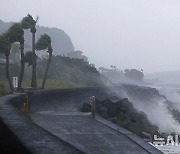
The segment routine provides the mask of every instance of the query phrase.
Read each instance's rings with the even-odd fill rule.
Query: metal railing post
[[[90,101],[91,107],[92,117],[95,118],[96,110],[96,103],[95,96],[91,96],[93,97],[90,97]]]
[[[27,93],[23,104],[23,111],[24,113],[28,113],[29,111],[29,101]]]

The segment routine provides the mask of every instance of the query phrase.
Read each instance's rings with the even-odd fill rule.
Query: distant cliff
[[[74,51],[74,47],[71,41],[71,40],[67,34],[62,30],[55,28],[50,28],[41,26],[37,26],[36,41],[42,34],[47,33],[52,39],[52,44],[54,52],[54,54],[66,54],[66,53]],[[7,30],[9,28],[12,23],[7,23],[0,20],[0,34],[1,34]],[[25,32],[25,43],[31,46],[31,34],[27,29]]]

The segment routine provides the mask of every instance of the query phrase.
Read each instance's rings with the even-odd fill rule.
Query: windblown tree
[[[53,49],[52,48],[50,35],[49,37],[47,34],[43,34],[39,39],[36,44],[36,49],[39,50],[46,50],[46,48],[49,55],[48,61],[44,76],[42,84],[42,89],[46,88],[45,87],[45,85],[47,77],[48,72],[50,65],[51,62]]]
[[[25,53],[25,57],[24,58],[26,64],[27,62],[28,66],[32,66],[33,60],[33,52],[31,51],[29,51]],[[36,58],[37,60],[37,55]]]
[[[6,32],[5,34],[0,35],[0,52],[5,54],[6,60],[6,77],[8,81],[11,92],[12,91],[14,90],[10,76],[9,71],[9,57],[11,48],[11,44],[8,39]]]
[[[33,55],[32,59],[33,57],[32,61],[33,59],[32,64],[32,74],[31,87],[35,88],[37,87],[36,74],[36,65],[37,65],[36,61],[35,46],[35,38],[36,28],[36,24],[38,20],[38,17],[35,21],[33,18],[29,13],[27,16],[22,19],[21,24],[24,30],[25,29],[30,29],[30,30],[32,34],[32,49]]]
[[[22,28],[21,23],[14,23],[8,30],[7,35],[10,43],[19,42],[20,44],[21,60],[21,67],[19,77],[18,88],[22,87],[21,86],[24,74],[25,63],[24,58],[24,32]]]

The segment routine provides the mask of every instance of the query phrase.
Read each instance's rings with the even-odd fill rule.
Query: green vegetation
[[[51,38],[46,34],[42,35],[41,37],[35,45],[35,41],[36,25],[38,18],[35,21],[33,18],[29,13],[27,16],[23,18],[21,22],[17,23],[13,23],[8,30],[4,33],[0,35],[0,53],[2,53],[5,55],[6,59],[6,66],[5,64],[6,72],[6,79],[8,80],[9,86],[11,91],[14,91],[14,87],[13,87],[9,69],[9,62],[10,64],[9,57],[11,52],[10,51],[13,46],[13,43],[19,42],[20,44],[21,59],[20,61],[21,65],[19,73],[19,76],[18,89],[21,88],[22,81],[23,81],[25,65],[25,62],[27,62],[32,65],[32,70],[31,87],[36,88],[37,86],[36,72],[37,60],[35,50],[42,50],[47,49],[49,54],[49,58],[47,66],[45,70],[44,76],[42,84],[42,88],[44,89],[50,64],[51,62],[52,53]],[[24,61],[27,59],[28,55],[28,53],[25,58],[24,49],[24,30],[22,29],[30,29],[30,31],[32,34],[32,49],[31,54],[29,59],[28,57],[28,61]],[[30,60],[31,62],[31,63],[29,62]]]
[[[90,63],[81,59],[72,58],[61,56],[53,56],[52,53],[53,52],[52,45],[51,37],[45,33],[40,37],[35,44],[36,25],[38,18],[35,21],[32,16],[28,14],[19,22],[12,24],[7,31],[0,35],[0,54],[4,54],[6,63],[1,63],[0,66],[1,71],[0,72],[0,85],[2,96],[8,91],[14,91],[14,88],[12,84],[12,76],[19,76],[18,89],[23,88],[29,87],[36,88],[38,87],[44,89],[47,80],[46,88],[69,88],[87,86],[99,86],[101,83],[100,75],[94,66],[89,64]],[[24,53],[24,29],[29,29],[32,35],[32,50],[28,52]],[[21,56],[20,63],[16,63],[9,59],[12,50],[18,50],[17,56]],[[48,55],[47,58],[37,57],[36,53],[38,50],[47,51]],[[17,47],[15,49],[15,45],[18,41],[19,46],[19,50]],[[8,85],[9,83],[9,89]]]
[[[140,71],[135,69],[128,70],[130,69],[125,69],[124,73],[125,71],[124,75],[125,73],[125,77],[126,77],[133,80],[138,81],[143,81],[144,76],[143,71],[143,70]]]
[[[60,89],[73,88],[84,87],[84,85],[79,84],[71,82],[66,81],[62,81],[53,79],[48,79],[46,83],[46,88],[49,89]],[[8,94],[9,90],[8,82],[5,80],[0,80],[0,96],[2,96]],[[22,87],[27,88],[28,88],[31,82],[31,80],[23,80],[22,85]],[[42,80],[37,80],[37,86],[40,87],[41,87],[42,83]]]
[[[13,43],[18,42],[20,43],[21,60],[21,67],[19,77],[18,87],[20,88],[21,87],[22,79],[23,81],[24,71],[25,64],[24,57],[24,33],[23,28],[21,24],[22,23],[15,23],[8,29],[7,34],[8,39],[11,44],[11,48],[13,47]]]
[[[22,19],[21,24],[24,29],[30,29],[30,31],[32,34],[32,54],[33,52],[32,57],[32,74],[31,87],[35,88],[37,87],[36,76],[36,60],[35,45],[35,37],[36,29],[36,25],[38,18],[35,20],[33,18],[29,13],[27,16]]]
[[[51,43],[51,39],[50,36],[49,36],[46,34],[42,35],[41,36],[37,42],[36,45],[36,49],[39,50],[43,50],[47,49],[47,51],[49,55],[48,61],[44,76],[42,84],[42,89],[46,88],[45,87],[45,83],[46,83],[47,76],[49,69],[52,57],[52,53],[53,51]]]
[[[0,81],[0,96],[3,96],[8,94],[9,89],[7,88],[9,88],[8,85],[7,81]]]
[[[65,81],[68,81],[76,83],[87,86],[97,86],[101,84],[100,75],[96,68],[88,63],[81,59],[78,59],[61,56],[57,55],[58,56],[52,56],[52,61],[50,66],[49,71],[47,78],[49,79],[53,79]],[[48,61],[45,59],[44,59],[39,62],[39,67],[37,73],[38,78],[41,78],[42,80],[44,69]]]
[[[46,89],[70,88],[82,87],[89,86],[97,86],[101,84],[100,75],[96,68],[88,63],[81,59],[75,59],[57,55],[59,56],[52,56],[52,60],[47,77],[46,85]],[[45,59],[38,59],[37,72],[37,87],[41,88],[43,80],[44,74],[48,62],[48,58],[43,58]],[[24,79],[22,82],[22,87],[25,88],[30,87],[31,83],[31,67],[28,66],[28,64],[25,66]],[[5,71],[1,71],[3,72],[0,72],[0,83],[3,83],[4,87],[3,89],[7,91],[9,91],[8,83],[6,80]],[[10,68],[11,76],[16,76],[18,75],[20,70],[20,66],[17,64],[13,64],[15,65],[10,65]],[[25,57],[26,59],[26,54]]]
[[[117,69],[116,66],[111,65],[111,69],[109,69],[102,67],[99,68],[99,72],[101,73],[101,78],[103,79],[104,83],[109,83],[128,82],[128,83],[131,82],[143,82],[144,74],[143,75],[143,70],[141,69],[142,70],[132,69],[125,69],[124,71],[120,70]]]
[[[48,79],[46,83],[46,88],[49,89],[58,89],[73,88],[82,87],[84,86],[76,83],[66,81],[62,81],[53,79]],[[29,80],[24,80],[22,84],[23,87],[29,87],[31,81]],[[42,84],[42,80],[37,80],[37,86],[40,87],[41,87]]]
[[[94,66],[93,66],[81,59],[75,59],[58,55],[56,56],[52,56],[52,60],[51,64],[49,68],[49,72],[47,76],[47,79],[50,80],[62,81],[68,83],[66,82],[76,83],[77,85],[88,86],[97,86],[101,84],[100,75],[99,73]],[[38,59],[37,71],[37,78],[38,80],[42,80],[44,76],[44,72],[45,72],[48,61],[48,58],[43,58],[45,59]],[[31,71],[30,67],[26,66],[24,78],[25,80],[29,80],[31,79],[30,77]],[[38,87],[41,87],[39,84]]]
[[[0,36],[0,53],[4,54],[6,58],[6,68],[5,66],[6,74],[6,78],[9,84],[10,90],[13,91],[13,87],[9,72],[9,58],[11,47],[11,43],[9,42],[7,33],[8,32],[4,33]]]

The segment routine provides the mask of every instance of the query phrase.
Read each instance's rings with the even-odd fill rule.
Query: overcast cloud
[[[28,13],[32,14],[34,17],[39,16],[39,26],[57,27],[65,31],[70,37],[76,49],[82,50],[89,58],[90,62],[96,64],[97,67],[101,66],[110,67],[110,65],[116,65],[119,69],[131,68],[144,69],[145,73],[164,71],[172,71],[180,69],[180,0],[0,0],[0,18],[4,21],[19,21]]]

